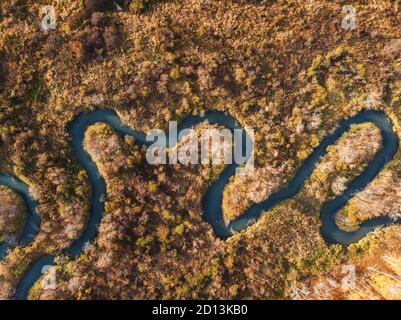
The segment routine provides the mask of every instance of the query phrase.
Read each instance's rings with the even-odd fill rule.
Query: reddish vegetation
[[[2,186],[0,189],[0,242],[11,238],[12,237],[16,238],[22,231],[24,224],[26,220],[26,209],[23,201],[18,195],[8,188]]]

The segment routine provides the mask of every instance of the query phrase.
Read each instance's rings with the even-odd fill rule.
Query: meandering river
[[[335,221],[335,213],[339,210],[358,192],[374,179],[387,162],[392,159],[398,148],[399,143],[397,135],[393,130],[391,120],[381,111],[365,110],[352,117],[342,121],[334,132],[325,137],[298,169],[291,181],[280,190],[261,202],[253,205],[240,216],[226,225],[223,220],[222,207],[223,191],[229,180],[236,172],[238,164],[227,165],[216,181],[209,188],[203,198],[204,219],[209,223],[218,237],[225,238],[248,227],[250,223],[257,220],[263,212],[267,211],[281,202],[294,196],[300,191],[304,183],[312,173],[321,156],[325,155],[327,147],[336,142],[343,133],[349,130],[350,125],[367,122],[371,122],[379,128],[382,138],[382,147],[360,175],[351,182],[342,194],[324,204],[321,211],[321,219],[322,223],[321,232],[327,243],[349,244],[357,241],[376,228],[397,223],[401,223],[401,219],[393,220],[388,217],[375,218],[362,223],[356,231],[348,232],[339,229]],[[82,167],[86,170],[92,189],[89,219],[85,230],[66,252],[73,260],[79,255],[86,244],[94,239],[104,211],[104,204],[102,200],[106,194],[106,185],[99,172],[97,167],[83,147],[84,134],[89,126],[99,122],[108,124],[120,135],[129,135],[134,137],[137,144],[148,146],[153,142],[147,142],[145,134],[139,132],[123,124],[114,111],[101,109],[78,115],[68,128],[71,136],[71,146],[76,157]],[[20,239],[20,245],[27,245],[33,240],[39,228],[40,220],[36,212],[37,202],[30,196],[28,188],[23,182],[10,176],[2,174],[0,178],[0,183],[11,188],[21,195],[27,205],[28,213],[28,220],[24,231]],[[210,123],[221,125],[231,130],[242,129],[236,119],[224,113],[211,111],[202,116],[191,116],[184,119],[178,127],[178,132],[184,129],[193,127],[206,120]],[[40,277],[44,266],[54,264],[54,255],[44,255],[35,262],[23,276],[17,288],[16,299],[26,299],[29,290]],[[0,247],[0,258],[4,256],[7,246],[3,243]],[[250,137],[244,133],[243,140],[250,141]]]

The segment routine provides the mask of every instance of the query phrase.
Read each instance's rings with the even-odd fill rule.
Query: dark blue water
[[[348,131],[351,125],[368,122],[374,123],[380,130],[382,138],[382,148],[368,164],[364,171],[348,185],[347,189],[339,196],[324,204],[320,214],[322,222],[321,233],[328,244],[349,244],[358,241],[368,233],[379,227],[383,227],[392,224],[401,223],[401,219],[392,219],[388,217],[380,217],[369,220],[359,225],[357,230],[350,232],[341,230],[335,222],[335,215],[355,194],[364,189],[366,185],[374,179],[386,163],[392,159],[398,149],[399,143],[397,135],[392,131],[392,124],[388,117],[382,112],[369,110],[360,112],[355,116],[342,121],[334,132],[322,140],[318,147],[314,149],[312,153],[302,164],[291,181],[279,191],[273,194],[264,201],[253,205],[239,217],[226,226],[223,221],[222,204],[223,190],[235,170],[234,165],[226,168],[220,177],[207,191],[203,201],[203,206],[205,219],[212,225],[217,235],[222,238],[227,238],[234,232],[244,230],[250,222],[258,219],[261,214],[275,206],[279,203],[296,195],[301,189],[304,183],[311,175],[320,157],[324,155],[328,146],[334,144],[344,132]]]
[[[340,230],[335,223],[335,213],[342,208],[353,195],[364,188],[374,178],[387,162],[391,160],[396,152],[399,144],[397,135],[393,132],[391,122],[384,113],[377,111],[362,111],[355,116],[341,122],[335,132],[326,137],[307,159],[302,164],[291,181],[279,191],[275,193],[263,202],[253,205],[239,217],[226,225],[223,220],[222,209],[222,203],[223,191],[229,180],[236,172],[237,164],[228,165],[217,179],[208,189],[203,199],[204,218],[212,227],[218,237],[227,238],[235,232],[243,230],[253,221],[257,220],[261,214],[275,206],[281,202],[294,196],[300,191],[305,181],[311,174],[320,157],[324,155],[328,146],[336,142],[341,135],[348,130],[352,124],[371,122],[375,124],[380,130],[383,140],[382,148],[368,164],[363,173],[351,182],[346,190],[338,197],[324,204],[321,212],[322,226],[321,231],[325,240],[329,243],[349,244],[357,241],[376,228],[396,223],[401,223],[401,218],[395,221],[387,217],[383,217],[372,219],[363,223],[356,231],[348,232]],[[105,183],[96,166],[83,148],[84,133],[89,126],[100,122],[109,124],[118,134],[133,136],[137,144],[148,146],[154,142],[148,142],[145,135],[124,125],[113,111],[107,110],[95,110],[78,116],[70,125],[71,145],[77,159],[87,173],[92,189],[90,214],[87,226],[83,233],[66,252],[73,260],[80,254],[84,246],[95,238],[104,210],[104,205],[102,199],[106,194],[106,188]],[[224,126],[232,130],[242,128],[232,116],[218,112],[209,112],[202,116],[191,116],[183,120],[178,128],[178,132],[184,129],[193,127],[206,120],[210,123]],[[25,273],[17,288],[16,299],[25,299],[31,287],[42,274],[42,268],[47,265],[53,265],[54,256],[46,255],[35,262],[31,268]],[[250,137],[244,133],[243,140],[250,141]],[[38,221],[32,225],[33,230],[37,229]],[[34,233],[29,232],[31,236],[26,239],[31,240]],[[11,187],[18,191],[20,183],[16,183],[18,188]],[[247,150],[243,149],[244,155]],[[25,195],[30,196],[27,191]]]

